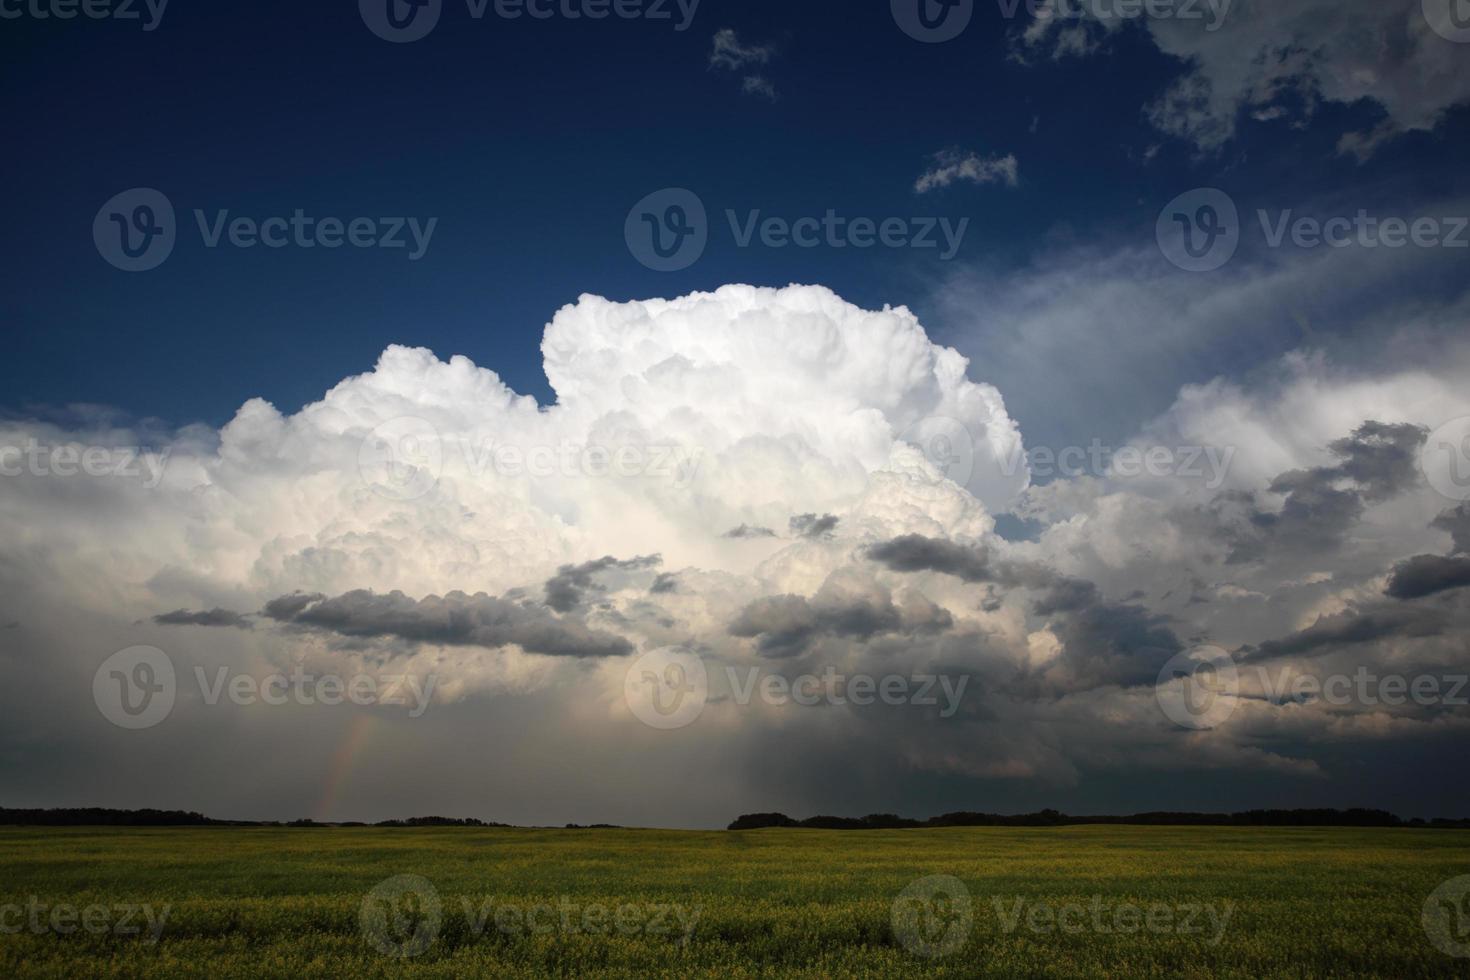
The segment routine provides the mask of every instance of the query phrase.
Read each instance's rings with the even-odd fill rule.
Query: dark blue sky
[[[471,19],[463,0],[448,0],[438,30],[417,44],[387,44],[368,31],[354,2],[172,3],[155,31],[130,21],[0,21],[0,108],[10,148],[0,161],[11,200],[0,228],[0,308],[9,344],[0,365],[0,405],[11,412],[85,401],[178,423],[223,423],[247,397],[264,396],[290,412],[398,342],[465,354],[546,401],[538,348],[543,323],[584,291],[621,299],[683,293],[737,281],[768,285],[819,281],[858,305],[908,304],[946,341],[968,327],[932,300],[934,284],[960,264],[1022,269],[1056,241],[1150,241],[1157,208],[1182,190],[1213,183],[1246,200],[1305,201],[1348,188],[1364,203],[1442,198],[1465,190],[1465,110],[1433,133],[1398,138],[1364,165],[1333,152],[1340,133],[1373,124],[1376,107],[1324,104],[1304,129],[1243,119],[1237,140],[1208,156],[1153,129],[1141,111],[1181,69],[1136,29],[1116,37],[1107,57],[1020,64],[1007,56],[1020,25],[982,1],[966,34],[949,44],[919,44],[897,29],[887,3],[704,0],[686,32],[668,22]],[[724,228],[724,209],[793,217],[836,211],[848,217],[939,215],[972,220],[958,259],[946,265],[931,251],[736,248]],[[194,226],[194,208],[264,219],[301,209],[313,217],[406,216],[440,219],[427,255],[412,263],[402,250],[205,249]],[[656,273],[634,261],[623,241],[624,218],[635,200],[666,186],[690,187],[707,203],[716,229],[703,259],[683,272]],[[180,240],[170,260],[150,273],[124,274],[100,259],[89,231],[102,202],[134,186],[161,189],[179,210]],[[933,154],[948,147],[1019,158],[1020,187],[960,185],[919,197],[912,187]],[[777,102],[742,93],[739,74],[709,68],[712,35],[724,27],[778,52],[760,71],[780,90]]]

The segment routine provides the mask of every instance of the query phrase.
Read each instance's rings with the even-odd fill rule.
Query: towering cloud
[[[1294,358],[1251,388],[1224,381],[1187,390],[1132,445],[1226,445],[1238,450],[1219,481],[1108,471],[1031,487],[1020,434],[984,369],[932,341],[907,309],[859,310],[822,287],[730,288],[673,299],[618,303],[587,295],[552,318],[541,347],[557,403],[541,407],[468,359],[397,347],[295,414],[252,399],[223,428],[149,437],[168,463],[160,481],[21,475],[6,483],[0,622],[16,622],[0,660],[0,736],[42,731],[15,777],[27,796],[55,784],[74,797],[106,771],[156,794],[165,772],[189,773],[189,806],[244,815],[304,802],[336,755],[349,714],[228,709],[184,690],[165,738],[141,738],[95,755],[77,752],[70,731],[117,737],[87,701],[93,672],[113,651],[143,643],[164,649],[182,677],[279,670],[433,676],[436,708],[374,742],[376,775],[348,793],[360,816],[382,815],[396,780],[426,797],[421,808],[545,822],[587,785],[597,785],[604,820],[707,823],[767,799],[793,810],[857,808],[874,793],[924,809],[970,805],[1021,780],[1105,808],[1115,780],[1175,772],[1332,777],[1343,738],[1393,740],[1398,753],[1431,753],[1427,734],[1463,724],[1433,711],[1344,709],[1247,691],[1227,726],[1182,737],[1157,710],[1152,685],[1170,659],[1204,641],[1235,651],[1243,664],[1461,666],[1467,627],[1463,509],[1437,496],[1420,478],[1426,431],[1470,411],[1452,345],[1429,370],[1343,373],[1319,358]],[[636,657],[670,649],[701,658],[710,690],[697,725],[657,732],[634,717],[624,687]],[[954,704],[774,703],[738,694],[769,677],[945,679]],[[140,444],[139,433],[8,421],[5,442]],[[1035,533],[1008,538],[995,532],[1000,512],[1027,518]],[[217,779],[203,759],[228,759],[232,780]],[[837,771],[854,778],[835,788],[812,775]],[[274,746],[270,771],[249,746]],[[241,787],[270,784],[267,800]]]

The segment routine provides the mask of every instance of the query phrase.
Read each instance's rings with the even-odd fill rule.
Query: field
[[[592,974],[627,977],[863,976],[1392,977],[1466,976],[1470,963],[1442,949],[1464,936],[1446,903],[1447,940],[1431,941],[1422,917],[1431,892],[1470,869],[1470,832],[1414,830],[1077,827],[1056,829],[932,829],[883,832],[410,829],[0,829],[0,977],[443,977]]]

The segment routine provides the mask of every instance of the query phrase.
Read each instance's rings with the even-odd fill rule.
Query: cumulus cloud
[[[1386,141],[1404,132],[1434,130],[1452,108],[1470,100],[1470,73],[1464,72],[1461,48],[1433,31],[1420,0],[1304,0],[1284,4],[1271,0],[1239,0],[1227,5],[1209,5],[1209,15],[1195,20],[1178,17],[1099,17],[1096,4],[1053,4],[1029,23],[1020,40],[1023,56],[1045,55],[1054,58],[1093,55],[1121,30],[1144,29],[1161,51],[1180,60],[1183,74],[1147,108],[1149,117],[1160,130],[1190,142],[1206,153],[1220,149],[1234,137],[1240,116],[1247,111],[1258,118],[1305,122],[1322,103],[1371,103],[1383,118],[1365,131],[1345,133],[1338,149],[1364,160]]]
[[[859,309],[822,287],[731,288],[625,304],[587,295],[554,314],[541,348],[555,404],[539,405],[468,359],[397,347],[294,414],[252,399],[219,431],[197,427],[161,437],[170,461],[157,485],[19,476],[1,499],[0,622],[24,618],[25,657],[0,657],[0,739],[42,732],[14,773],[18,796],[93,788],[102,772],[128,776],[109,803],[168,803],[251,817],[309,803],[338,754],[350,716],[212,712],[186,697],[168,723],[178,735],[91,758],[46,716],[72,711],[111,652],[142,642],[165,648],[186,680],[196,667],[434,673],[436,708],[410,726],[378,716],[371,770],[333,816],[372,817],[409,792],[428,810],[460,809],[502,819],[718,824],[757,798],[803,812],[912,801],[914,811],[966,808],[978,793],[1017,808],[1045,803],[1111,810],[1119,775],[1209,794],[1233,771],[1321,805],[1329,798],[1301,783],[1340,773],[1367,738],[1422,761],[1454,720],[1406,707],[1389,717],[1253,696],[1222,729],[1181,739],[1158,712],[1151,685],[1171,656],[1208,641],[1261,663],[1457,664],[1470,631],[1461,591],[1419,576],[1418,556],[1464,547],[1464,517],[1421,479],[1423,432],[1470,410],[1454,345],[1416,365],[1338,366],[1323,354],[1297,353],[1251,378],[1191,384],[1128,438],[1131,446],[1225,444],[1239,451],[1217,485],[1174,474],[1129,476],[1115,469],[1035,486],[1015,457],[1026,449],[999,390],[982,379],[1005,372],[935,343],[907,308]],[[824,672],[943,677],[967,690],[951,715],[921,706],[790,710],[735,699],[729,674]],[[697,724],[673,734],[642,727],[623,698],[634,656],[668,648],[697,652],[708,668],[711,698]],[[0,441],[44,437],[138,445],[138,432],[3,420]],[[995,513],[1023,515],[1036,530],[1022,539],[997,534]],[[269,793],[237,777],[270,757]],[[812,771],[852,773],[850,786],[815,786]],[[186,775],[190,799],[169,794],[159,773]],[[71,720],[90,736],[107,723],[90,710]],[[598,786],[597,813],[564,810]],[[192,630],[236,617],[255,629]],[[545,790],[524,791],[533,769]]]

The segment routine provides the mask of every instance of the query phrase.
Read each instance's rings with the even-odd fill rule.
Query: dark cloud
[[[1451,534],[1453,541],[1453,549],[1451,553],[1457,555],[1470,554],[1470,503],[1461,503],[1458,507],[1443,512],[1433,521],[1431,526]]]
[[[250,629],[251,625],[246,616],[229,610],[216,608],[206,611],[190,611],[182,609],[152,617],[153,622],[160,625],[190,625],[208,627]]]
[[[987,582],[994,579],[995,573],[990,564],[988,552],[957,544],[947,540],[930,538],[919,535],[907,535],[873,546],[868,552],[868,557],[894,571],[908,573],[931,571],[953,576],[970,583]]]
[[[658,575],[649,590],[653,594],[669,594],[678,592],[678,576],[673,573],[663,573]]]
[[[620,560],[610,556],[576,565],[564,565],[545,584],[546,603],[554,610],[564,613],[572,611],[581,604],[586,593],[602,589],[594,580],[598,574],[610,571],[637,571],[656,567],[662,563],[661,555],[652,555]]]
[[[1053,587],[1064,580],[1054,571],[1036,562],[994,561],[985,549],[957,544],[945,539],[930,538],[919,535],[906,535],[874,546],[867,551],[869,558],[894,571],[908,573],[930,571],[952,576],[971,583],[994,583],[1002,586],[1041,589]]]
[[[298,597],[286,597],[267,606],[280,612],[293,607],[294,613],[272,617],[284,622],[354,638],[393,638],[417,643],[494,648],[516,645],[530,653],[581,658],[625,656],[633,651],[633,645],[621,636],[591,629],[579,621],[556,616],[544,606],[486,595],[457,592],[415,600],[398,591],[382,595],[363,589],[328,599],[321,599],[298,608]]]
[[[1312,626],[1284,638],[1265,642],[1258,647],[1243,652],[1247,659],[1258,660],[1333,652],[1339,648],[1398,638],[1419,638],[1438,635],[1445,629],[1444,616],[1436,610],[1379,603],[1371,607],[1320,617]]]
[[[917,597],[899,608],[886,591],[852,594],[825,588],[810,600],[798,595],[770,596],[755,600],[742,610],[728,628],[730,635],[743,638],[758,638],[758,649],[765,656],[776,658],[792,657],[804,653],[825,636],[864,641],[885,634],[914,634],[940,632],[953,627],[953,618],[945,609]]]
[[[1454,589],[1470,586],[1470,557],[1420,555],[1396,566],[1385,593],[1394,599],[1407,600],[1421,598]]]
[[[776,538],[776,533],[768,528],[741,524],[740,526],[725,533],[722,537],[730,539]]]
[[[1328,450],[1341,461],[1337,465],[1287,472],[1277,477],[1269,487],[1270,492],[1285,497],[1280,511],[1261,510],[1253,493],[1221,493],[1214,506],[1225,521],[1222,532],[1233,547],[1229,559],[1233,563],[1260,561],[1272,554],[1313,555],[1338,551],[1368,504],[1383,502],[1412,487],[1419,478],[1417,455],[1427,438],[1427,429],[1410,424],[1391,425],[1367,420],[1352,435],[1329,444]]]
[[[1101,596],[1095,584],[1089,581],[1073,578],[1058,578],[1048,585],[1046,592],[1034,605],[1033,610],[1038,616],[1051,616],[1061,613],[1073,613],[1100,604]]]
[[[830,536],[839,523],[839,518],[834,515],[828,514],[819,516],[815,514],[806,514],[792,517],[789,522],[790,533],[796,537],[815,539]]]
[[[1037,695],[1041,688],[1079,690],[1110,684],[1129,685],[1153,681],[1164,662],[1183,648],[1165,618],[1153,614],[1139,604],[1106,602],[1094,582],[1065,576],[1034,562],[992,562],[986,551],[941,540],[910,534],[870,548],[868,557],[897,572],[934,571],[970,582],[1029,588],[1043,592],[1032,607],[1037,616],[1058,619],[1051,626],[1065,647],[1061,660],[1050,666],[1045,683],[1023,682],[1019,687]],[[983,603],[988,612],[999,608],[1000,602],[992,596]]]
[[[282,622],[288,622],[307,607],[326,598],[323,593],[307,593],[298,592],[268,601],[263,610],[264,615],[274,620]]]

